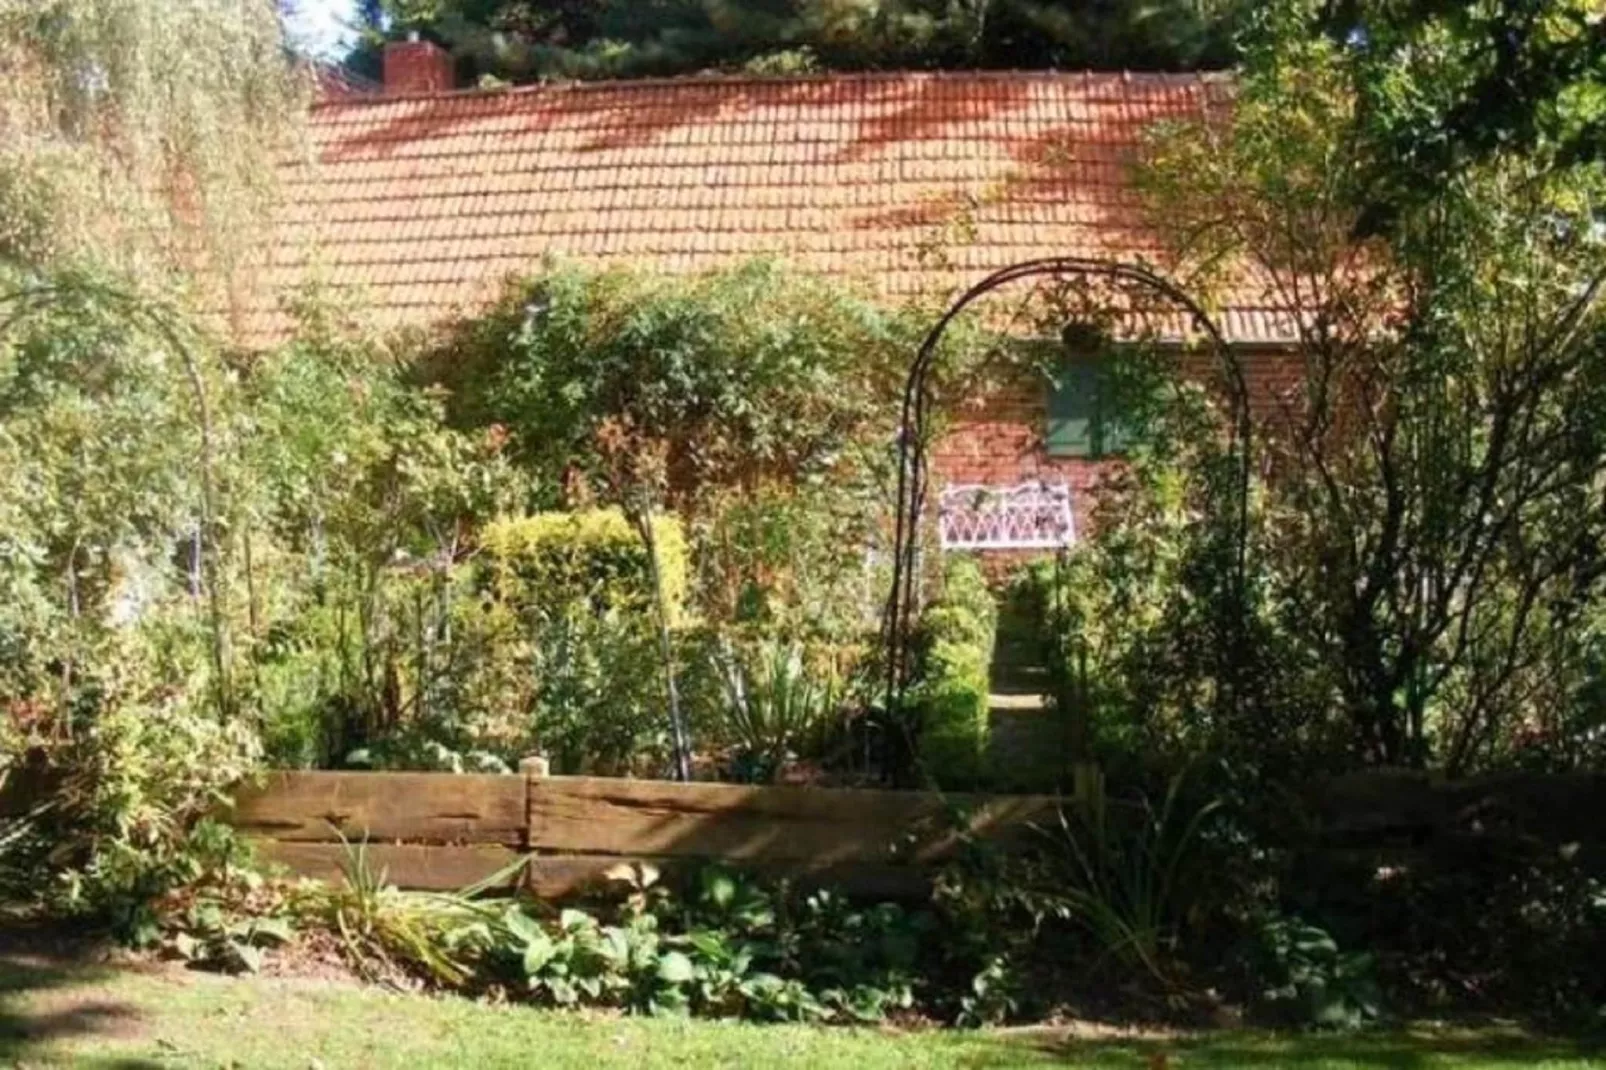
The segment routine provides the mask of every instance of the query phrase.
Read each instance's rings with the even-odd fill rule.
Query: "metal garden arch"
[[[912,668],[912,641],[919,607],[918,546],[929,480],[926,454],[927,434],[933,403],[931,376],[937,364],[941,340],[957,316],[982,297],[1009,284],[1028,278],[1054,277],[1128,284],[1177,306],[1187,314],[1207,339],[1225,368],[1232,405],[1232,444],[1237,453],[1239,480],[1234,534],[1236,611],[1241,629],[1247,559],[1248,500],[1251,475],[1251,426],[1247,385],[1240,365],[1226,337],[1200,303],[1170,279],[1139,264],[1088,257],[1064,256],[1027,260],[1002,269],[982,279],[952,303],[927,333],[910,367],[903,394],[900,425],[895,536],[891,587],[883,618],[883,642],[886,655],[887,714],[901,719]]]

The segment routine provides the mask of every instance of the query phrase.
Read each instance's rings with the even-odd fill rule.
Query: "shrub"
[[[1379,1014],[1381,995],[1374,973],[1373,957],[1367,953],[1343,952],[1326,930],[1291,917],[1275,916],[1262,921],[1250,954],[1250,969],[1257,982],[1257,1000],[1269,1013],[1286,1023],[1331,1028],[1356,1028],[1376,1018]]]
[[[35,737],[26,778],[36,789],[27,815],[6,825],[0,837],[0,871],[13,886],[3,890],[59,911],[91,915],[128,931],[139,922],[151,899],[196,878],[231,847],[226,831],[204,820],[252,770],[258,752],[256,738],[242,722],[219,722],[204,690],[186,691],[181,681],[147,676],[141,654],[125,645],[103,652],[100,665],[80,665],[95,700],[82,699],[76,722],[64,738]]]
[[[728,641],[720,643],[712,657],[712,667],[721,687],[723,701],[717,707],[716,717],[724,736],[736,749],[732,770],[737,780],[763,782],[776,780],[786,764],[810,744],[817,743],[844,696],[840,681],[809,666],[802,643],[785,644],[771,640],[758,643],[751,650],[738,650]]]
[[[709,621],[758,628],[779,638],[842,643],[860,642],[874,632],[885,593],[885,577],[866,565],[864,547],[875,541],[884,505],[879,484],[842,474],[825,483],[796,487],[772,485],[711,495],[690,521],[699,611]]]
[[[493,720],[514,730],[501,747],[548,754],[558,772],[659,773],[667,728],[662,658],[654,628],[650,564],[642,538],[623,514],[615,509],[547,514],[494,521],[481,534],[484,556],[479,566],[480,601],[474,627],[486,636],[486,668],[475,690],[477,703],[501,708]],[[660,515],[653,522],[671,620],[685,618],[687,551],[680,523]]]
[[[361,746],[336,756],[347,764],[373,768],[498,772],[511,770],[521,757],[537,752],[548,756],[556,773],[663,775],[666,726],[661,655],[649,618],[612,611],[597,612],[582,603],[530,604],[519,610],[482,597],[462,596],[441,619],[447,638],[439,639],[430,684],[402,716],[369,733]],[[400,637],[417,636],[429,642],[437,621],[427,619],[419,629],[407,626]],[[412,680],[411,667],[403,660],[394,679]],[[338,707],[329,713],[337,721],[352,711]]]
[[[418,767],[420,763],[402,757],[423,736],[453,748],[469,746],[475,730],[495,732],[498,709],[477,704],[486,697],[480,684],[495,650],[477,612],[469,569],[446,562],[412,563],[404,561],[370,569],[356,566],[326,578],[318,595],[306,598],[294,620],[275,622],[253,651],[251,681],[266,757],[274,767],[331,767],[373,764]]]
[[[525,622],[534,692],[528,719],[529,749],[549,755],[557,773],[575,773],[663,775],[668,742],[664,684],[658,646],[648,618],[611,612],[597,614],[573,604],[535,611]]]
[[[984,769],[988,732],[990,683],[989,676],[998,611],[979,564],[968,558],[951,558],[946,566],[942,595],[925,609],[920,626],[918,679],[910,694],[918,717],[917,754],[927,776],[941,784],[971,784],[980,778]]]
[[[400,893],[367,870],[359,849],[345,889],[328,893],[312,912],[333,923],[359,970],[370,975],[400,968],[445,987],[480,989],[493,984],[536,1003],[567,1007],[614,1007],[645,1013],[667,1012],[780,1021],[872,1022],[913,1005],[921,958],[937,931],[930,916],[891,904],[861,905],[824,891],[802,894],[718,869],[706,869],[683,895],[658,884],[658,872],[648,865],[621,865],[611,876],[616,896],[548,912],[522,901]]]
[[[522,497],[520,479],[500,456],[498,443],[446,428],[440,398],[409,385],[388,349],[332,322],[329,309],[308,305],[300,336],[291,344],[253,360],[236,399],[243,472],[235,479],[232,603],[246,609],[242,704],[257,715],[272,761],[294,765],[345,764],[355,751],[380,747],[397,734],[426,730],[451,748],[463,744],[487,652],[476,621],[472,569],[461,562],[479,518],[502,512]]]
[[[1182,799],[1183,778],[1171,782],[1159,807],[1142,795],[1133,804],[1110,799],[1100,780],[1063,808],[1036,889],[1052,912],[1087,930],[1100,954],[1136,976],[1169,987],[1176,983],[1180,929],[1194,907],[1201,903],[1199,834],[1218,805],[1212,802],[1192,810]]]
[[[653,599],[650,564],[643,539],[620,510],[610,509],[551,513],[495,521],[487,525],[479,537],[488,559],[485,568],[496,599],[517,607],[579,601],[597,609],[650,614]],[[687,592],[688,557],[684,533],[677,519],[656,515],[651,523],[659,552],[665,596],[673,621],[682,614]]]
[[[1304,876],[1294,891],[1302,916],[1316,918],[1346,946],[1363,947],[1373,954],[1390,1000],[1434,1012],[1450,1007],[1532,1015],[1562,1026],[1599,1025],[1599,1011],[1606,1006],[1606,884],[1589,845],[1546,846],[1532,838],[1489,833],[1448,839],[1382,865],[1376,858],[1328,865]]]
[[[1272,778],[1290,781],[1339,770],[1354,759],[1349,736],[1338,710],[1332,664],[1298,636],[1300,607],[1281,597],[1280,561],[1258,551],[1249,555],[1245,611],[1239,615],[1233,594],[1235,565],[1216,484],[1226,469],[1185,452],[1140,455],[1101,483],[1091,534],[1058,562],[1037,562],[1019,580],[1041,615],[1060,714],[1083,718],[1089,752],[1115,777],[1150,782],[1201,762],[1223,756]],[[1255,508],[1249,518],[1258,539],[1271,519]]]
[[[1256,386],[1253,508],[1263,515],[1250,553],[1276,566],[1262,593],[1284,610],[1285,633],[1324,674],[1332,696],[1321,707],[1346,735],[1345,750],[1373,764],[1441,767],[1453,777],[1504,763],[1512,741],[1546,722],[1588,670],[1574,632],[1606,594],[1598,564],[1606,511],[1599,489],[1606,466],[1606,364],[1599,360],[1606,322],[1598,296],[1601,244],[1576,238],[1595,225],[1600,173],[1596,154],[1561,150],[1570,138],[1536,132],[1570,107],[1546,103],[1525,119],[1535,136],[1514,141],[1489,133],[1486,152],[1443,151],[1430,181],[1416,168],[1439,115],[1466,106],[1456,86],[1478,84],[1484,60],[1470,43],[1484,33],[1448,19],[1406,19],[1406,32],[1368,25],[1368,40],[1392,39],[1386,49],[1357,48],[1276,15],[1246,54],[1229,116],[1174,124],[1155,137],[1137,174],[1149,217],[1164,221],[1171,271],[1209,289],[1255,263],[1276,313],[1321,326],[1291,339],[1288,386]],[[1284,650],[1240,633],[1225,680],[1237,696],[1282,668]],[[1234,500],[1220,497],[1200,511],[1230,517]],[[1427,111],[1403,102],[1436,98]]]
[[[213,864],[210,871],[192,885],[177,890],[154,903],[149,916],[130,934],[133,945],[159,948],[161,952],[192,967],[231,973],[255,972],[261,968],[266,952],[290,941],[294,935],[293,916],[304,886],[268,879],[248,865],[236,865],[234,859],[226,857]]]
[[[549,486],[571,485],[577,473],[617,499],[635,479],[619,480],[620,468],[636,470],[641,459],[616,456],[621,431],[633,452],[663,453],[652,496],[668,507],[681,509],[715,487],[750,489],[767,482],[791,485],[836,477],[861,454],[858,446],[890,428],[894,384],[913,343],[914,320],[889,315],[835,282],[791,274],[772,264],[758,262],[691,277],[615,269],[599,273],[565,265],[513,287],[497,308],[447,341],[440,365],[455,383],[454,398],[464,419],[506,426],[514,452]]]
[[[488,526],[486,553],[468,560],[402,558],[331,574],[295,620],[274,626],[258,645],[251,680],[264,713],[261,726],[274,763],[465,771],[505,771],[530,752],[546,753],[560,773],[662,773],[664,693],[662,663],[647,594],[645,554],[638,539],[616,512],[501,520]],[[677,586],[683,586],[683,544],[673,520],[657,524]]]

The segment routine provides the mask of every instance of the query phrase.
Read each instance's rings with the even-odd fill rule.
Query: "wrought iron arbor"
[[[931,378],[938,362],[940,343],[956,317],[982,297],[1019,280],[1047,277],[1127,286],[1172,305],[1188,315],[1221,360],[1232,405],[1231,444],[1237,455],[1239,480],[1235,524],[1235,590],[1241,624],[1246,569],[1249,488],[1251,473],[1251,426],[1247,385],[1240,365],[1225,336],[1203,307],[1177,284],[1151,269],[1127,262],[1075,256],[1040,258],[1008,266],[982,279],[952,303],[927,333],[910,367],[902,397],[895,534],[891,587],[883,618],[883,644],[886,655],[887,714],[901,718],[912,667],[911,647],[920,597],[918,550],[929,482],[926,452],[929,424],[934,402]]]

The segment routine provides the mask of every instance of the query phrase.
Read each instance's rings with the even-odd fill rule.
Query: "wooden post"
[[[520,840],[520,851],[527,856],[532,852],[532,826],[534,821],[535,781],[550,777],[550,760],[544,755],[536,754],[523,757],[519,763],[519,772],[523,777],[525,793],[524,823]],[[521,890],[528,892],[533,891],[533,862],[529,862],[521,874]]]

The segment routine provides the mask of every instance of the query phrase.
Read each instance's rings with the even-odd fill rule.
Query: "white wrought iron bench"
[[[939,536],[943,550],[1054,549],[1071,545],[1076,538],[1070,486],[1064,483],[1030,482],[1012,486],[996,486],[976,484],[948,486],[939,497]]]

